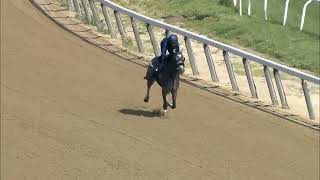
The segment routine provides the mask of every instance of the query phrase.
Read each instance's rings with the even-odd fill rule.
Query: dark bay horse
[[[176,108],[176,101],[179,85],[180,78],[180,74],[183,74],[185,70],[184,67],[184,63],[185,59],[181,51],[177,51],[172,55],[167,55],[166,61],[163,68],[160,72],[156,72],[159,67],[160,63],[159,61],[160,57],[156,57],[152,59],[148,67],[147,72],[145,78],[147,81],[147,93],[144,99],[145,103],[149,101],[149,96],[150,88],[156,80],[159,85],[160,85],[162,89],[163,103],[163,109],[165,113],[167,112],[167,108],[168,106],[173,109]],[[172,95],[172,104],[168,103],[166,97],[170,92]]]

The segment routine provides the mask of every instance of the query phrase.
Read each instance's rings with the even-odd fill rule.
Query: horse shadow
[[[160,110],[147,111],[143,110],[131,109],[122,109],[118,110],[118,111],[123,114],[137,116],[141,116],[151,118],[156,117],[160,117]]]

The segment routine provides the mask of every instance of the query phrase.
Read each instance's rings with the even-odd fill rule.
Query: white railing
[[[143,22],[146,26],[154,52],[156,56],[160,56],[159,45],[156,41],[152,27],[157,27],[165,30],[166,34],[175,33],[184,36],[186,46],[192,71],[194,75],[199,75],[196,61],[193,52],[190,40],[194,40],[203,43],[204,50],[207,60],[209,69],[212,79],[212,81],[217,82],[219,81],[211,55],[209,45],[217,48],[223,50],[223,55],[231,84],[232,90],[237,91],[239,90],[232,65],[229,57],[229,53],[239,56],[243,58],[243,63],[252,97],[254,98],[258,98],[256,88],[249,64],[250,60],[262,65],[264,69],[264,73],[271,99],[273,105],[279,105],[275,90],[271,77],[269,68],[273,69],[274,77],[281,102],[282,108],[289,108],[286,98],[286,95],[281,82],[280,72],[286,73],[301,79],[302,87],[310,119],[315,119],[315,117],[308,88],[307,87],[307,81],[320,85],[320,78],[286,66],[258,56],[223,43],[183,29],[145,16],[116,4],[108,0],[100,0],[100,3],[107,27],[112,38],[117,38],[111,19],[111,17],[107,8],[113,9],[117,26],[124,44],[129,40],[122,22],[120,13],[130,17],[133,30],[139,51],[143,53],[143,46],[136,23],[137,20]],[[98,30],[102,31],[102,27],[96,7],[95,0],[89,0],[90,7],[96,23]]]

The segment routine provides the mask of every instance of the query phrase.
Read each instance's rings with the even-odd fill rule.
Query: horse
[[[173,51],[175,52],[171,55],[167,55],[166,60],[163,67],[160,72],[158,69],[160,65],[160,57],[157,57],[153,58],[149,64],[146,74],[145,78],[147,81],[147,91],[146,95],[144,99],[144,103],[149,101],[149,97],[150,89],[153,84],[156,80],[162,89],[163,105],[163,109],[164,113],[167,113],[167,109],[168,105],[171,109],[176,109],[176,101],[179,85],[180,78],[180,74],[183,74],[185,70],[184,65],[185,67],[184,63],[185,59],[181,51]],[[168,103],[166,96],[170,93],[172,94],[172,104]]]

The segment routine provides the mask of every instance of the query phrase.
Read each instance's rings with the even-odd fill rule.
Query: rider
[[[161,41],[161,50],[160,63],[159,70],[160,72],[163,68],[166,60],[167,55],[166,57],[167,50],[169,53],[169,55],[173,55],[175,53],[173,52],[179,51],[179,44],[177,35],[173,34],[166,37]]]

